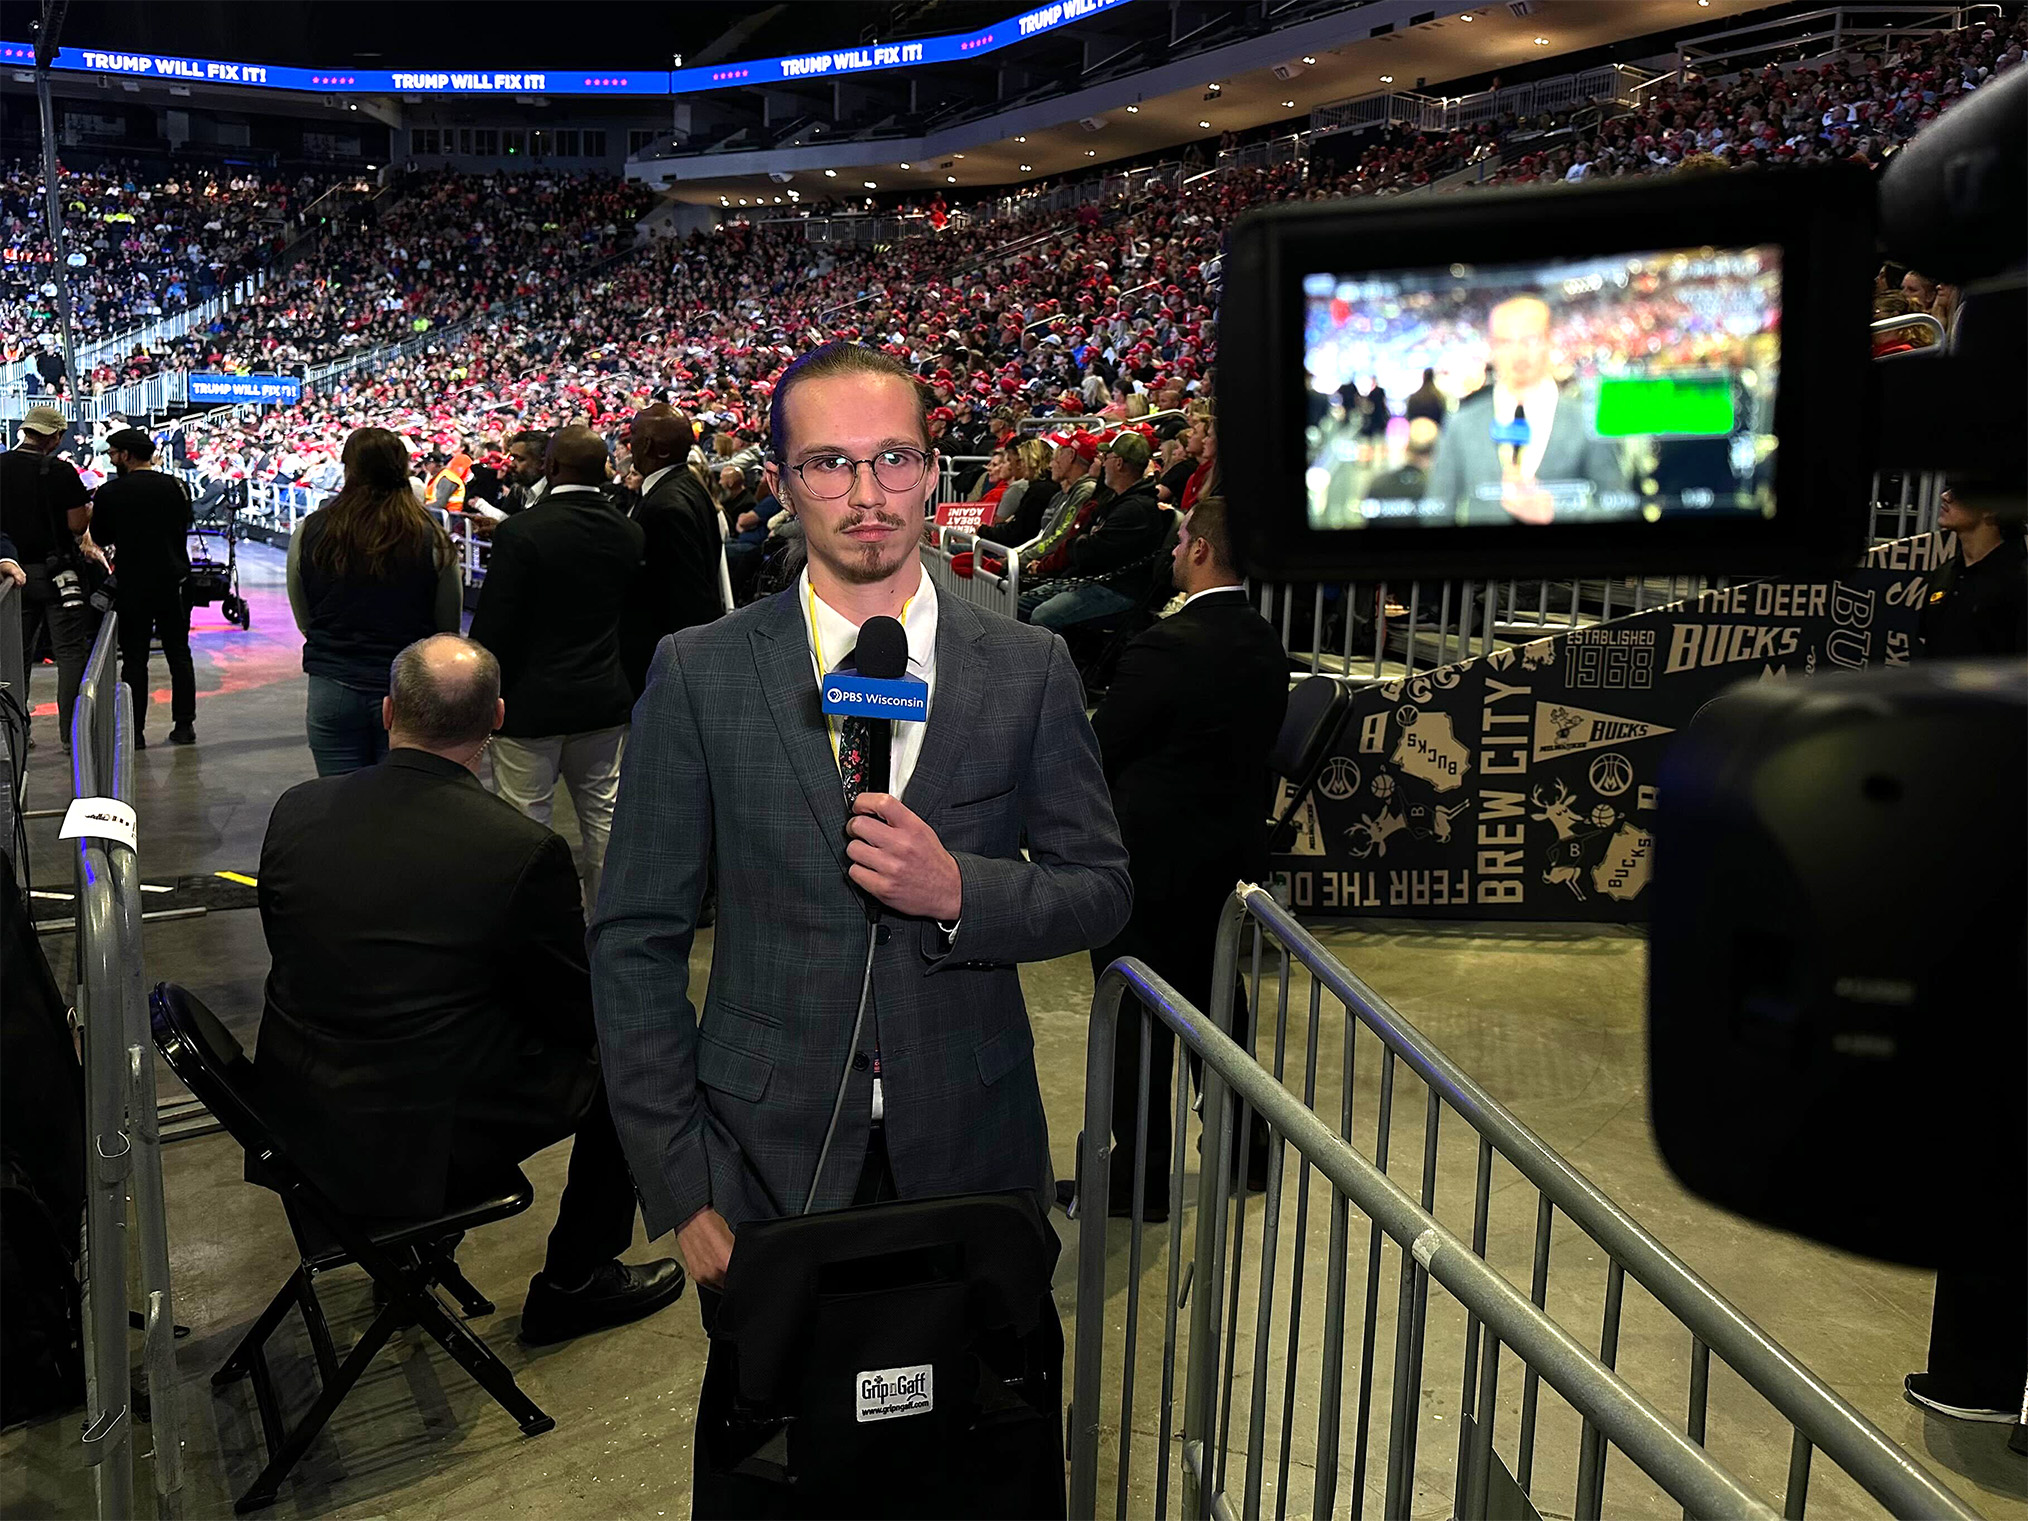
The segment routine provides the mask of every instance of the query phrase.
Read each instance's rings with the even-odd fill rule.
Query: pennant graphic
[[[1674,732],[1671,727],[1643,721],[1631,720],[1565,703],[1536,702],[1533,755],[1535,761],[1631,742]]]

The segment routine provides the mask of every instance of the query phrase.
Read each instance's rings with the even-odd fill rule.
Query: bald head
[[[1552,316],[1548,303],[1536,295],[1516,295],[1494,306],[1489,314],[1488,329],[1490,356],[1497,380],[1511,391],[1525,391],[1551,375],[1550,337]]]
[[[644,477],[686,460],[695,440],[691,423],[663,402],[637,414],[631,424],[630,449],[635,466]]]
[[[606,479],[608,452],[604,439],[588,427],[574,425],[558,430],[551,443],[548,464],[548,473],[552,486],[571,485],[602,485]]]
[[[504,717],[498,660],[484,647],[459,635],[445,633],[428,637],[404,648],[392,663],[390,696],[384,701],[383,719],[389,731],[389,747],[421,749],[469,766]]]

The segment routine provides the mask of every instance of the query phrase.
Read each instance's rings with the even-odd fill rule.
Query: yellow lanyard
[[[817,610],[817,598],[812,581],[808,585],[808,619],[820,686],[824,677],[831,673],[823,648]],[[838,761],[841,744],[841,732],[834,715],[825,714],[827,733],[834,754],[834,762]],[[901,616],[904,626],[910,608],[918,592],[905,601]]]

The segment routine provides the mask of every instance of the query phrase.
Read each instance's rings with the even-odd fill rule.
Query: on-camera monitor
[[[1728,171],[1543,189],[1475,190],[1269,206],[1234,223],[1221,279],[1218,452],[1254,573],[1299,579],[1768,572],[1834,564],[1857,552],[1864,531],[1869,293],[1875,255],[1871,180],[1855,167],[1810,171]]]
[[[1646,251],[1600,257],[1352,273],[1312,272],[1303,279],[1307,516],[1312,529],[1391,531],[1445,526],[1647,522],[1683,515],[1774,515],[1775,400],[1781,372],[1781,249],[1759,245]]]

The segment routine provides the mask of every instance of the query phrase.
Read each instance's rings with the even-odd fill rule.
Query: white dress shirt
[[[797,593],[804,615],[814,677],[820,685],[824,676],[834,671],[856,647],[860,628],[814,594],[806,568],[799,580]],[[930,707],[934,705],[936,688],[935,658],[938,606],[934,584],[925,573],[901,617],[907,643],[907,675],[925,683]],[[923,723],[895,721],[889,777],[885,790],[906,801],[906,789],[920,755],[929,709]],[[835,755],[840,735],[836,718],[829,721],[831,744]],[[810,623],[813,609],[817,623]]]
[[[1520,474],[1527,479],[1537,478],[1556,415],[1559,390],[1553,377],[1546,377],[1527,390],[1517,393],[1496,382],[1494,394],[1494,410],[1497,423],[1503,427],[1513,421],[1517,402],[1525,407],[1525,419],[1529,429],[1529,441],[1520,454]]]
[[[856,647],[860,628],[813,593],[807,567],[799,579],[797,593],[804,615],[814,677],[821,688],[824,676],[835,670]],[[938,610],[935,586],[927,573],[922,575],[916,592],[904,606],[901,620],[907,641],[907,675],[926,683],[928,703],[933,706],[935,694],[935,650]],[[888,792],[905,800],[905,791],[920,754],[929,712],[926,706],[924,723],[894,721]],[[872,1094],[872,1119],[884,1120],[884,1086],[876,1068]],[[826,718],[834,759],[839,745],[838,719]],[[955,937],[956,922],[942,926],[948,941]]]
[[[643,499],[652,492],[661,479],[679,466],[675,465],[663,467],[643,478],[639,494]]]
[[[1200,598],[1208,595],[1232,592],[1244,592],[1245,588],[1243,583],[1237,582],[1206,588],[1186,596],[1178,608],[1179,612]]]

